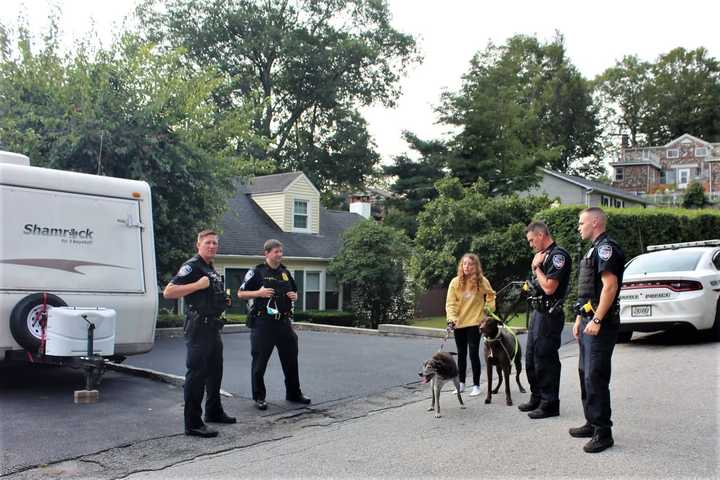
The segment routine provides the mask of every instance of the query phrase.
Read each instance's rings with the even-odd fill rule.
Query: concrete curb
[[[369,335],[426,337],[437,338],[444,338],[445,334],[445,329],[389,324],[380,324],[377,330],[362,328],[338,326],[301,322],[294,322],[295,329],[303,331],[325,332],[332,333],[343,333]],[[160,328],[156,330],[156,337],[178,337],[183,336],[183,328]],[[251,330],[243,324],[228,324],[223,329],[223,333],[227,334],[240,333],[247,333]],[[523,327],[511,327],[515,333],[525,333],[526,329]],[[454,338],[452,332],[448,338]]]
[[[128,365],[124,365],[112,362],[106,362],[107,369],[157,381],[181,387],[184,385],[185,378],[181,376],[145,368],[136,367]],[[233,398],[232,394],[221,389],[220,394],[226,397]]]

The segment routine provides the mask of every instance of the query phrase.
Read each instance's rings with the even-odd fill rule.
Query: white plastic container
[[[116,313],[114,309],[100,308],[70,307],[56,307],[48,310],[46,349],[45,354],[53,356],[84,356],[88,354],[88,321],[93,323],[95,327],[93,334],[93,351],[94,355],[108,356],[114,354],[115,339]]]

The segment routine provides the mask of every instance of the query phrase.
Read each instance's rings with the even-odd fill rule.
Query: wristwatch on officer
[[[600,325],[602,321],[600,321],[602,320],[596,317],[593,317],[592,322],[596,324]]]

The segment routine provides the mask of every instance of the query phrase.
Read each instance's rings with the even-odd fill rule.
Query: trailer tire
[[[42,307],[44,301],[42,293],[35,293],[25,297],[16,304],[11,313],[10,320],[10,326],[11,332],[16,342],[27,351],[33,352],[37,352],[40,347],[41,339],[41,327],[34,320],[37,313]],[[48,307],[62,307],[68,305],[60,298],[51,294],[47,294],[47,303]]]

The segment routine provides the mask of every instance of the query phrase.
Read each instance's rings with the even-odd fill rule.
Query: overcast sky
[[[459,88],[461,75],[467,70],[472,55],[491,41],[498,45],[514,34],[535,34],[542,40],[551,40],[556,30],[564,35],[569,57],[586,78],[592,78],[627,54],[636,54],[646,60],[654,60],[661,54],[679,46],[691,49],[703,46],[716,58],[720,56],[719,1],[686,0],[682,2],[625,0],[584,1],[438,0],[390,0],[394,27],[417,38],[424,60],[422,64],[411,69],[402,82],[403,93],[395,109],[390,110],[379,106],[364,110],[372,134],[385,163],[393,156],[405,152],[408,146],[401,139],[402,129],[412,130],[422,138],[433,138],[442,135],[444,128],[436,124],[434,109],[444,88],[454,90]],[[135,0],[65,0],[57,3],[63,8],[61,30],[70,39],[83,36],[94,22],[100,41],[110,42],[113,29],[119,28],[124,17],[134,9]],[[46,18],[52,1],[44,0],[0,0],[0,22],[13,26],[22,5],[26,7],[33,31],[40,31],[47,25]]]

